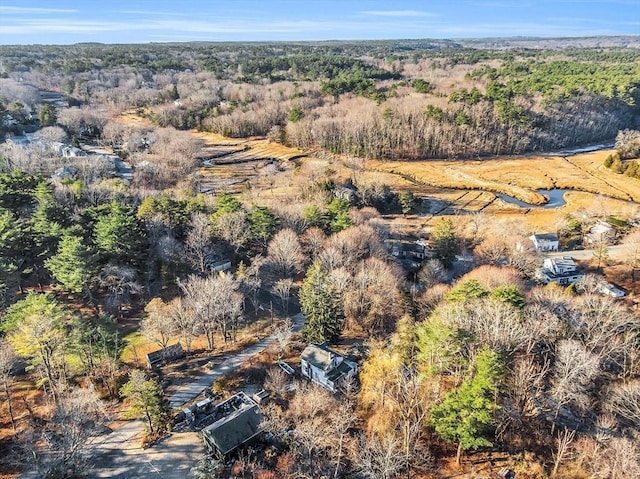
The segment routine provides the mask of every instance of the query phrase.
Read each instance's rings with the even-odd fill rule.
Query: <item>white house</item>
[[[527,238],[533,243],[534,250],[538,252],[554,251],[558,251],[559,247],[559,239],[557,234],[549,233],[543,233],[539,234],[533,234]]]
[[[555,282],[560,285],[568,285],[577,282],[583,275],[577,268],[576,264],[572,257],[568,256],[564,256],[560,258],[546,258],[543,263],[542,267],[538,270],[537,277],[545,284]]]
[[[614,298],[620,298],[626,295],[625,291],[612,284],[605,281],[601,281],[596,287],[596,289],[600,294],[608,295]]]
[[[614,227],[610,224],[602,221],[595,224],[584,237],[584,244],[587,245],[600,244],[598,243],[604,242],[608,244],[612,244],[616,237],[617,233]]]
[[[330,349],[324,342],[320,344],[311,344],[305,348],[301,355],[301,371],[303,376],[333,392],[335,392],[339,383],[343,380],[354,376],[357,371],[357,364],[347,360],[340,354]]]

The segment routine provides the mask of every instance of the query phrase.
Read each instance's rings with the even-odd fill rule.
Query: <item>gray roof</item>
[[[239,393],[216,407],[230,409],[229,413],[204,429],[203,433],[210,442],[214,444],[220,454],[225,455],[237,448],[262,432],[261,424],[264,418],[255,402],[254,402],[243,393]]]
[[[576,266],[576,262],[574,260],[571,256],[564,256],[560,258],[554,258],[550,260],[557,266],[571,267],[575,267]]]
[[[554,242],[559,240],[558,235],[554,233],[537,233],[532,236],[534,237],[536,241],[541,242],[554,241]]]
[[[340,355],[334,351],[327,347],[326,343],[319,344],[309,344],[301,354],[301,359],[325,371],[331,368],[333,363],[333,358]]]

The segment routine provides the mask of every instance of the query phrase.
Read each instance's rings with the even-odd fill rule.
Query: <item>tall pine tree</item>
[[[486,436],[493,421],[493,413],[498,407],[495,403],[494,396],[498,388],[497,382],[500,374],[500,362],[497,354],[489,349],[484,349],[478,352],[474,360],[472,373],[458,388],[448,394],[442,403],[432,409],[430,421],[437,433],[444,439],[458,444],[456,463],[459,464],[462,451],[492,445]]]
[[[450,268],[454,261],[457,248],[454,226],[452,220],[448,218],[442,217],[435,225],[431,235],[432,245],[435,255],[442,263],[446,268]]]
[[[330,342],[334,341],[340,336],[344,322],[344,313],[338,292],[331,283],[327,272],[323,270],[320,264],[316,262],[309,269],[299,293],[301,308],[307,319],[303,332],[307,341],[319,343],[325,341]]]
[[[95,223],[94,232],[94,241],[103,260],[115,264],[130,264],[138,267],[142,266],[147,243],[146,236],[140,222],[131,208],[127,206],[114,201],[109,206],[106,211],[102,213]]]
[[[58,246],[57,253],[45,262],[45,265],[55,279],[59,283],[63,289],[72,293],[89,292],[89,282],[96,272],[95,259],[90,247],[84,244],[84,239],[78,232],[70,231],[66,231]]]

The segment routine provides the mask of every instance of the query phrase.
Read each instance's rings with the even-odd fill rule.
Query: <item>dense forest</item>
[[[141,461],[122,449],[102,450],[95,444],[127,427],[140,427],[136,440],[158,450],[179,434],[186,407],[207,397],[221,399],[248,387],[269,392],[269,402],[261,406],[265,435],[223,459],[206,453],[199,463],[171,463],[170,470],[203,479],[244,477],[425,478],[469,474],[515,471],[519,479],[640,477],[640,326],[631,301],[610,298],[599,290],[610,244],[601,238],[581,280],[567,287],[539,284],[537,255],[525,246],[531,233],[523,223],[485,213],[448,214],[408,188],[397,191],[367,171],[359,158],[430,159],[526,152],[615,140],[617,150],[605,162],[619,180],[638,181],[640,54],[637,39],[495,41],[400,41],[295,43],[0,46],[0,183],[0,473],[14,476],[27,470],[42,478],[92,477],[110,460]],[[611,223],[623,260],[616,271],[633,286],[640,267],[640,211],[631,201],[619,218],[598,207],[578,209],[550,227],[567,246],[604,221]],[[297,367],[307,344],[325,342],[358,363],[358,375],[333,394],[305,379],[288,377],[281,359]],[[273,342],[195,397],[171,409],[168,402],[179,386],[198,379],[266,338]],[[204,163],[219,160],[231,171],[248,165],[254,175],[231,193],[222,187],[202,190]],[[252,140],[298,147],[309,153],[224,164],[225,154],[250,152]],[[176,365],[144,368],[146,351],[164,352],[179,342],[187,357]],[[397,231],[395,220],[413,215],[421,237]],[[219,133],[216,144],[204,146],[202,132]],[[203,450],[200,437],[186,447]],[[123,426],[116,419],[143,419]],[[302,312],[298,331],[291,321]]]
[[[385,42],[258,44],[77,45],[68,47],[2,47],[0,51],[2,83],[0,108],[18,115],[30,112],[39,94],[28,87],[65,92],[72,105],[90,104],[112,109],[140,108],[158,125],[181,129],[196,128],[235,137],[266,135],[286,144],[306,149],[319,147],[333,152],[367,157],[406,158],[462,157],[548,150],[614,139],[617,131],[637,125],[640,73],[637,47],[554,48],[490,48],[451,42],[389,41]]]

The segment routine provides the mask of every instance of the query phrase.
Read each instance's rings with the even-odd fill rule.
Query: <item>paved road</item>
[[[584,249],[582,250],[573,250],[554,252],[546,252],[541,254],[545,257],[555,257],[570,256],[576,260],[585,261],[593,260],[593,249]],[[612,245],[607,248],[609,258],[614,259],[622,259],[622,255],[625,255],[624,245]]]
[[[143,426],[140,420],[114,422],[111,426],[113,433],[93,439],[91,446],[95,451],[93,455],[91,477],[122,479],[146,478],[183,479],[189,476],[189,471],[199,460],[205,451],[199,434],[192,432],[175,432],[151,448],[145,449],[140,448]],[[237,368],[256,354],[264,350],[274,342],[274,336],[269,336],[239,352],[235,353],[208,372],[190,383],[182,385],[168,397],[171,407],[178,407],[194,399],[207,388],[211,386],[215,380]],[[304,316],[300,313],[291,317],[294,331],[300,330],[304,323]],[[23,478],[31,478],[36,476],[24,473]]]

